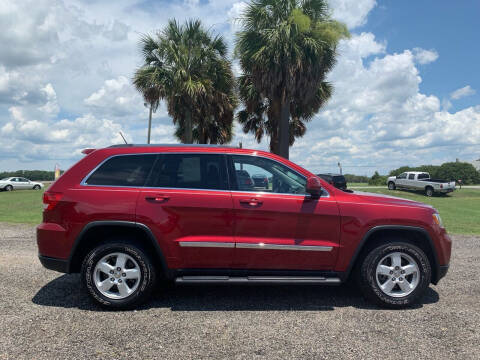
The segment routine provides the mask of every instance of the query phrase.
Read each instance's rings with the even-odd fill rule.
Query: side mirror
[[[316,199],[320,198],[322,191],[321,183],[318,177],[312,176],[307,179],[306,192],[311,195],[312,198]]]

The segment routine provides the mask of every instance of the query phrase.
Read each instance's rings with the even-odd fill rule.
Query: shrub
[[[378,171],[375,171],[374,175],[369,179],[368,184],[370,185],[374,185],[378,186],[381,185],[385,185],[387,180],[387,176],[385,176],[379,175]]]

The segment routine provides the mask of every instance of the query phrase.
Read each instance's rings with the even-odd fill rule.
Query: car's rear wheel
[[[152,261],[140,247],[128,241],[121,240],[119,241],[112,241],[94,248],[86,257],[83,263],[81,272],[83,281],[89,293],[94,300],[104,307],[116,309],[127,309],[134,308],[148,299],[155,283],[156,271]]]
[[[40,190],[41,186],[40,188],[40,185],[35,185],[33,188],[33,190]]]
[[[371,250],[364,259],[360,267],[359,285],[367,299],[372,301],[381,306],[392,308],[401,308],[411,306],[420,300],[431,281],[431,267],[427,256],[421,249],[414,245],[406,242],[394,241],[377,247]]]
[[[434,189],[432,187],[428,186],[425,189],[425,195],[428,197],[432,197],[434,193]]]
[[[391,181],[391,182],[388,183],[388,189],[391,190],[395,190],[396,188],[395,183]]]
[[[11,185],[7,185],[5,188],[5,191],[13,191],[13,187]]]

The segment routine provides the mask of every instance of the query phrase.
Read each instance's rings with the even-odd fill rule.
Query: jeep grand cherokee
[[[395,308],[408,306],[418,301],[431,283],[436,284],[447,273],[451,250],[451,241],[436,210],[428,205],[398,198],[358,192],[348,193],[338,189],[292,162],[267,152],[214,146],[126,145],[85,151],[87,155],[52,184],[44,194],[43,222],[36,228],[40,260],[46,268],[68,273],[79,273],[89,293],[100,305],[111,308],[132,308],[146,300],[158,279],[169,279],[178,283],[326,284],[336,285],[355,277],[365,297],[380,305]],[[260,173],[272,181],[267,188],[245,187],[240,183],[245,172],[250,176]]]

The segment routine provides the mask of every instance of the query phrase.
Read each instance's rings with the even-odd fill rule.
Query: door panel
[[[148,185],[149,189],[143,189],[139,197],[137,208],[137,221],[149,226],[154,233],[164,253],[168,255],[167,262],[170,268],[227,268],[231,266],[235,245],[233,235],[233,206],[231,193],[228,189],[228,182],[225,155],[216,154],[205,154],[185,153],[183,154],[165,154],[161,155],[155,166]]]
[[[269,269],[330,270],[334,265],[338,252],[339,240],[340,220],[337,203],[331,198],[321,198],[317,200],[311,200],[303,196],[249,193],[233,193],[233,198],[235,210],[235,236],[236,244],[234,265],[238,268]],[[243,203],[243,199],[249,197],[256,199],[262,204],[253,206]]]
[[[305,194],[306,178],[283,165],[270,159],[257,158],[253,156],[231,156],[230,170],[238,185],[245,177],[260,174],[267,176],[269,183],[267,189],[253,189],[246,191],[236,184],[238,190],[232,193],[235,215],[235,236],[236,246],[234,258],[234,268],[269,269],[328,270],[333,268],[338,253],[340,230],[340,219],[338,207],[335,199],[327,194],[316,200]]]
[[[168,254],[167,264],[172,268],[228,268],[232,263],[234,246],[233,231],[233,219],[232,200],[230,192],[208,191],[200,190],[164,189],[143,189],[139,197],[137,207],[137,221],[146,225],[152,230],[160,245],[164,254]]]

